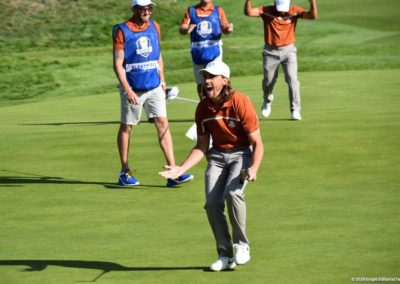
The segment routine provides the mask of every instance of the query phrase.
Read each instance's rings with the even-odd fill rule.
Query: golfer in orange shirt
[[[200,70],[205,79],[203,90],[204,97],[198,105],[196,110],[197,138],[197,143],[181,166],[171,166],[168,171],[160,172],[161,176],[174,179],[201,161],[203,157],[207,157],[208,164],[205,174],[205,195],[206,199],[205,206],[207,217],[215,238],[218,258],[209,268],[213,271],[219,271],[233,268],[238,264],[246,264],[250,259],[250,251],[249,240],[246,233],[246,205],[243,192],[247,182],[256,180],[257,174],[263,155],[263,146],[256,112],[249,98],[245,95],[232,89],[229,79],[230,75],[229,67],[221,61],[213,61],[206,65],[205,69]],[[225,215],[225,204],[226,204],[232,230],[232,238],[229,231],[227,219]],[[210,136],[212,140],[212,148],[209,149]]]
[[[253,17],[261,17],[264,24],[264,37],[265,45],[263,51],[263,65],[264,75],[262,84],[264,100],[261,110],[263,116],[268,117],[271,112],[271,105],[274,98],[273,94],[273,90],[278,74],[278,66],[282,65],[286,82],[289,88],[289,95],[291,116],[291,120],[301,120],[300,109],[301,111],[300,98],[300,84],[297,77],[297,50],[295,44],[295,30],[298,19],[308,19],[312,20],[317,18],[317,8],[315,0],[309,0],[310,5],[309,10],[307,10],[298,6],[290,5],[290,0],[275,0],[275,5],[265,6],[253,7],[252,0],[246,0],[244,7],[244,14]]]

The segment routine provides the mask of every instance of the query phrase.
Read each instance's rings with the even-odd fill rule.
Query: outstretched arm
[[[302,18],[304,19],[308,19],[313,20],[317,18],[318,17],[318,13],[316,4],[315,0],[309,0],[310,4],[310,6],[309,10],[302,14]]]
[[[244,7],[244,13],[246,16],[257,17],[261,15],[260,10],[257,8],[255,8],[254,9],[252,0],[246,0]]]
[[[191,151],[188,156],[185,160],[180,166],[166,167],[168,169],[167,171],[159,172],[159,176],[160,175],[165,178],[170,178],[174,179],[178,177],[200,162],[207,152],[209,147],[209,135],[199,135],[197,138],[197,143],[195,147]]]

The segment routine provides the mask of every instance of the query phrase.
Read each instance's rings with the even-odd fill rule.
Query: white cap
[[[289,10],[290,4],[290,0],[275,0],[275,6],[277,11],[282,12],[288,12]]]
[[[230,70],[228,66],[223,62],[219,60],[218,60],[210,62],[206,66],[206,68],[200,70],[199,72],[201,73],[205,72],[209,73],[213,75],[221,75],[226,78],[229,78],[230,76]]]
[[[132,0],[132,7],[137,5],[140,6],[147,7],[145,6],[153,5],[157,5],[150,0]]]

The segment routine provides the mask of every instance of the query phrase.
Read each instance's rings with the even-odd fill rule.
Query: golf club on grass
[[[173,87],[171,87],[167,88],[166,95],[167,102],[170,102],[174,100],[177,100],[190,102],[198,104],[200,102],[197,100],[187,98],[179,97],[179,88],[175,86]]]

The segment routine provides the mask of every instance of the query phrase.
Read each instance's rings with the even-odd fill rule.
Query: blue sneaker
[[[182,175],[175,179],[172,179],[168,178],[167,181],[167,187],[172,187],[189,181],[194,179],[194,176],[191,174],[182,174]]]
[[[138,180],[132,176],[132,174],[130,170],[125,170],[121,172],[119,177],[118,184],[122,186],[135,186],[140,184]]]

